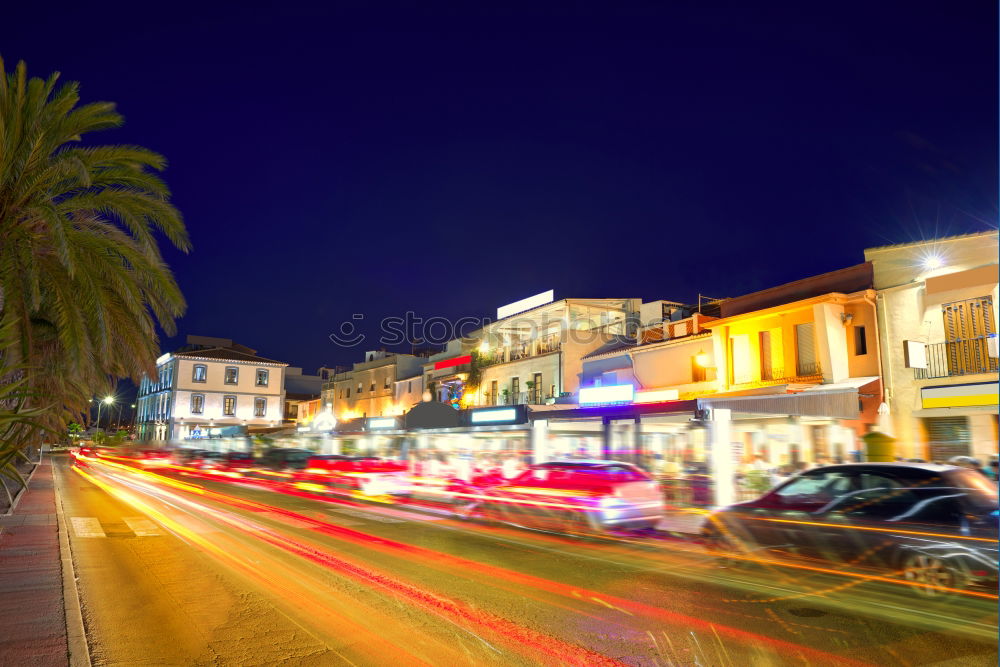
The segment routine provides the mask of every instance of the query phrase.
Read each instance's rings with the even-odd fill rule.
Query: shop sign
[[[996,406],[998,402],[998,382],[976,383],[943,386],[921,387],[921,401],[923,409],[968,407],[979,406]]]
[[[583,388],[579,390],[579,406],[585,406],[616,405],[632,403],[635,395],[634,385],[629,384],[611,385]]]
[[[369,418],[367,421],[367,430],[389,429],[393,429],[397,428],[397,420],[392,417],[384,417],[380,418]]]
[[[512,407],[510,408],[503,408],[480,410],[473,410],[470,414],[470,422],[473,424],[491,424],[517,421],[519,416],[518,411]]]

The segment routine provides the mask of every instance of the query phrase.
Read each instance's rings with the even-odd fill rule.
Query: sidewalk
[[[681,534],[687,536],[698,535],[707,514],[707,510],[695,508],[668,508],[665,512],[662,521],[655,527],[660,531]]]
[[[52,466],[50,458],[46,456],[38,467],[12,515],[0,517],[0,651],[5,665],[68,665],[68,650],[63,593],[63,585]]]

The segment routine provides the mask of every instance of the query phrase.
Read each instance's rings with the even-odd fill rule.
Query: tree
[[[154,374],[158,347],[156,324],[172,336],[175,320],[185,310],[185,301],[160,252],[156,235],[161,232],[174,246],[186,252],[191,246],[180,214],[170,202],[170,191],[156,173],[166,166],[163,156],[134,145],[88,145],[82,140],[88,133],[120,127],[124,120],[110,101],[79,105],[78,85],[72,82],[56,87],[58,73],[45,79],[29,78],[23,61],[10,73],[0,58],[0,320],[15,329],[14,343],[2,348],[2,355],[22,369],[30,406],[46,403],[54,406],[41,417],[45,424],[59,429],[67,419],[81,415],[90,396],[108,391],[112,378],[129,377],[137,381],[145,374]]]

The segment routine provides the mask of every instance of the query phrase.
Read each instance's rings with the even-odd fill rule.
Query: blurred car
[[[260,459],[256,461],[255,468],[267,472],[277,472],[284,473],[290,477],[292,472],[305,468],[308,460],[316,454],[309,450],[294,448],[273,448],[266,451]]]
[[[200,457],[205,450],[194,448],[177,448],[172,453],[172,459],[175,464],[185,466],[189,465],[191,461]]]
[[[303,490],[343,492],[352,495],[360,495],[372,497],[406,495],[409,490],[405,465],[375,457],[336,455],[314,455],[309,458],[304,469],[296,473],[294,477],[297,486]]]
[[[229,451],[222,454],[215,464],[215,468],[237,472],[243,472],[249,469],[255,465],[255,460],[252,452],[242,451]]]
[[[197,455],[190,459],[189,466],[200,469],[211,469],[217,467],[224,457],[224,453],[211,450],[200,450]]]
[[[164,449],[155,449],[147,448],[134,451],[133,457],[138,465],[147,468],[164,467],[172,464],[172,451]]]
[[[463,509],[464,516],[477,516],[525,527],[549,530],[602,533],[611,530],[652,528],[663,518],[664,502],[658,483],[648,474],[632,464],[605,460],[573,460],[551,462],[534,465],[516,478],[480,489],[482,497]]]
[[[991,584],[997,580],[998,505],[995,486],[978,472],[954,466],[900,462],[896,463],[860,463],[826,466],[806,471],[786,481],[759,498],[720,509],[709,516],[702,528],[703,543],[720,557],[738,562],[741,558],[761,552],[784,557],[815,559],[899,574],[915,593],[928,597],[945,597],[965,588]]]

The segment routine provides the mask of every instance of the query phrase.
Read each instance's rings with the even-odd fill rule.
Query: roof
[[[582,359],[588,359],[623,351],[637,346],[636,341],[630,337],[618,335],[614,335],[614,337],[595,350],[583,356]]]
[[[249,354],[228,348],[218,347],[213,348],[183,352],[177,352],[173,356],[193,358],[216,359],[230,361],[238,361],[254,363],[262,363],[284,365],[288,365],[284,362],[270,359],[253,354]]]
[[[721,315],[723,319],[796,302],[830,293],[853,293],[872,288],[874,280],[871,261],[857,265],[809,277],[737,297],[720,303]],[[709,327],[719,322],[706,323]]]
[[[978,232],[914,241],[870,247],[865,249],[865,251],[893,249],[898,248],[931,244],[971,238],[977,237],[998,235],[998,230],[987,230],[989,231]]]

